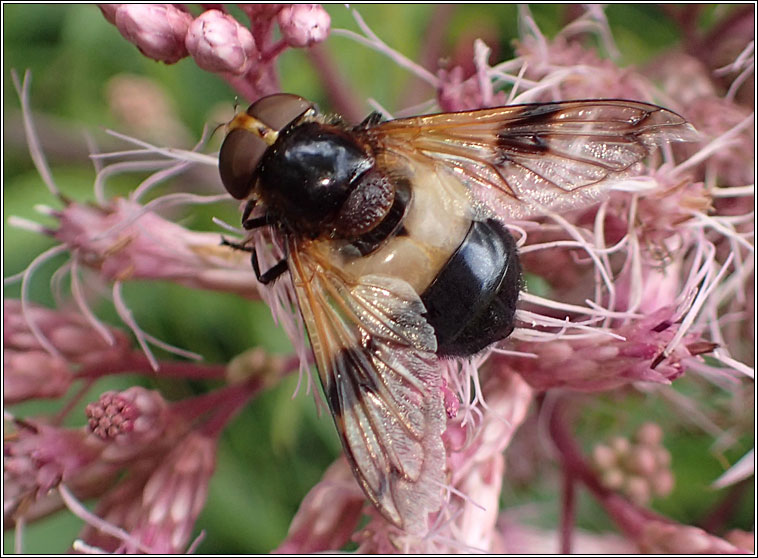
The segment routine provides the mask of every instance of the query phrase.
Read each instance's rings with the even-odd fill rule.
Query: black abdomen
[[[521,271],[514,240],[503,225],[492,219],[480,222],[473,222],[464,240],[433,282],[421,296],[427,310],[427,320],[435,330],[438,344],[437,354],[441,356],[469,356],[506,337],[512,332],[516,305],[521,284]]]

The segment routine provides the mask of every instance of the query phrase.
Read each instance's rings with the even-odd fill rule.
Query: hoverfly
[[[258,281],[267,284],[289,271],[323,388],[349,463],[365,494],[388,521],[411,533],[424,533],[430,513],[440,509],[445,478],[445,453],[441,437],[446,423],[437,358],[470,356],[511,334],[522,277],[515,242],[500,218],[521,218],[598,201],[608,180],[632,169],[657,143],[685,139],[691,128],[681,116],[652,104],[622,100],[572,101],[512,106],[384,121],[375,113],[355,127],[318,113],[313,103],[292,94],[276,94],[259,99],[231,121],[218,158],[223,185],[234,198],[249,201],[242,219],[245,230],[270,227],[285,249],[285,259],[262,273],[254,250],[252,260]]]

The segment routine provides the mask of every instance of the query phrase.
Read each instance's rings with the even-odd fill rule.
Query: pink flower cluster
[[[107,20],[116,26],[122,35],[148,57],[171,65],[190,55],[201,69],[220,74],[232,83],[252,100],[264,94],[277,91],[279,85],[272,67],[275,58],[287,47],[305,48],[324,41],[330,32],[330,16],[319,4],[281,4],[239,5],[250,20],[249,28],[243,25],[226,11],[223,5],[209,7],[195,17],[186,6],[170,4],[101,4],[100,8]],[[282,37],[277,41],[272,41],[272,32],[275,22]]]
[[[741,100],[754,66],[749,37],[710,35],[706,38],[720,54],[742,37],[730,61],[701,63],[695,43],[686,53],[664,53],[644,68],[621,68],[613,59],[618,53],[602,8],[590,5],[551,40],[540,31],[527,8],[520,8],[521,35],[514,58],[491,66],[487,44],[475,41],[473,61],[465,66],[426,69],[387,46],[355,12],[359,32],[330,29],[330,17],[319,5],[239,5],[250,23],[245,27],[220,4],[196,14],[180,4],[102,4],[103,15],[147,57],[171,64],[189,56],[203,70],[217,73],[250,100],[280,90],[274,60],[288,47],[309,47],[333,33],[374,49],[408,70],[434,93],[424,106],[453,111],[516,103],[614,97],[657,103],[682,114],[701,134],[691,144],[662,146],[632,175],[612,185],[598,204],[511,223],[527,279],[517,313],[517,327],[509,340],[465,362],[440,361],[447,425],[442,440],[446,449],[444,505],[430,517],[426,536],[409,535],[390,524],[366,500],[343,457],[337,460],[305,497],[278,552],[292,554],[339,550],[352,541],[360,552],[645,552],[680,553],[749,551],[750,537],[739,531],[723,537],[664,517],[650,509],[650,497],[667,497],[675,483],[664,424],[646,423],[629,443],[623,432],[587,457],[577,440],[576,421],[599,393],[621,398],[658,397],[671,415],[692,414],[723,442],[740,427],[736,417],[710,418],[711,409],[688,408],[670,384],[692,377],[726,399],[752,385],[754,301],[754,113]],[[64,402],[55,415],[22,417],[6,410],[4,518],[21,532],[23,525],[67,506],[87,523],[73,547],[80,551],[175,553],[194,549],[193,534],[215,466],[219,435],[242,407],[293,370],[309,368],[309,354],[291,283],[286,276],[269,288],[258,286],[246,253],[221,243],[221,234],[192,231],[163,209],[224,201],[225,195],[168,194],[144,201],[159,183],[193,168],[217,168],[217,155],[164,147],[121,136],[132,150],[97,155],[96,205],[68,199],[55,186],[34,131],[26,83],[18,84],[32,159],[62,209],[39,208],[57,224],[47,228],[17,218],[11,222],[52,237],[59,244],[35,259],[21,276],[22,300],[4,300],[4,401],[6,405],[42,399]],[[194,353],[166,345],[141,329],[122,297],[121,286],[129,281],[160,281],[266,301],[295,345],[292,357],[275,357],[256,347],[219,366],[196,363]],[[159,392],[138,387],[106,392],[87,404],[80,429],[62,425],[98,378],[129,373],[221,381],[222,388],[169,403]],[[531,526],[523,510],[509,508],[508,494],[518,479],[531,479],[547,467],[559,486],[561,524],[550,530]],[[63,253],[70,257],[60,273],[70,275],[71,295],[54,311],[29,300],[28,281],[41,264]],[[615,524],[619,534],[597,536],[574,528],[577,489],[587,490]],[[103,184],[115,173],[153,171],[126,199],[108,195]],[[99,320],[89,303],[107,293],[132,336]],[[283,254],[264,232],[255,241],[264,268]],[[158,346],[187,359],[156,358],[149,347]],[[587,46],[586,37],[597,39],[607,57]],[[225,235],[242,237],[243,231],[222,224]],[[334,86],[340,79],[325,71],[322,79]],[[677,11],[684,27],[693,21]],[[92,511],[80,501],[97,500]]]

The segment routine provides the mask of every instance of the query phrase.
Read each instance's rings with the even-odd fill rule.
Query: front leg
[[[243,243],[232,242],[222,237],[221,245],[231,247],[231,248],[251,253],[251,263],[257,279],[260,283],[265,285],[274,281],[288,269],[287,259],[282,259],[264,273],[261,273],[256,251],[253,247],[247,246]]]
[[[261,273],[255,249],[251,249],[251,262],[258,281],[262,284],[266,285],[274,281],[286,271],[288,270],[288,264],[286,259],[281,260],[264,273]]]

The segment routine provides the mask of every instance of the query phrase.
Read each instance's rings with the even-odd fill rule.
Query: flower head
[[[277,14],[279,25],[284,39],[291,47],[307,47],[325,40],[330,30],[330,16],[319,4],[293,4],[284,6]]]
[[[72,311],[55,311],[31,304],[26,305],[20,300],[6,299],[3,304],[4,342],[4,370],[3,379],[5,403],[12,404],[31,399],[59,397],[66,393],[74,380],[76,371],[90,366],[106,366],[111,363],[125,358],[131,350],[131,344],[123,333],[112,328],[100,332],[80,314]]]
[[[145,56],[169,64],[174,63],[188,55],[184,40],[185,36],[192,20],[192,15],[172,5],[164,4],[119,4],[115,8],[111,7],[101,8],[108,19],[115,24],[123,36],[138,47]]]
[[[257,51],[252,33],[234,19],[218,10],[208,10],[192,21],[187,34],[186,43],[187,49],[200,68],[214,72],[227,72],[238,75],[246,73],[254,63]]]
[[[244,254],[222,246],[217,234],[191,231],[150,211],[132,200],[114,199],[106,208],[74,203],[55,213],[59,219],[59,228],[52,234],[62,243],[86,266],[96,270],[105,278],[114,281],[137,280],[162,280],[178,282],[192,287],[235,292],[254,298],[258,297]]]
[[[100,501],[95,513],[107,524],[119,527],[130,536],[120,539],[99,529],[95,525],[87,526],[81,534],[81,540],[91,546],[113,552],[130,552],[147,551],[160,554],[180,552],[186,548],[191,539],[194,523],[205,502],[210,477],[215,467],[215,439],[191,433],[158,462],[135,471]]]

